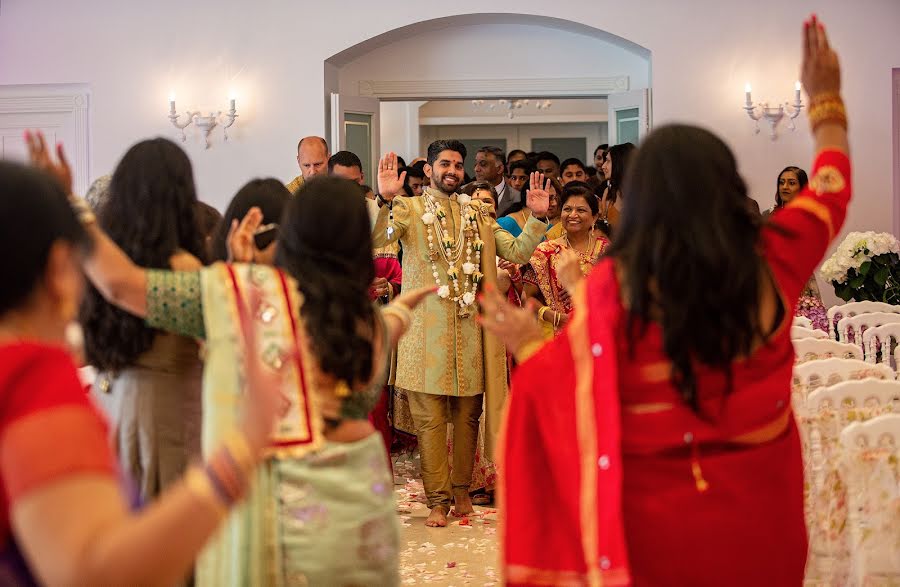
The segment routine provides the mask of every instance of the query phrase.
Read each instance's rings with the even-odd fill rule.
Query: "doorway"
[[[557,152],[576,154],[589,165],[596,144],[639,140],[648,131],[652,118],[650,92],[650,52],[641,46],[601,30],[563,19],[513,14],[471,14],[425,21],[381,34],[338,53],[325,61],[326,114],[333,152],[349,144],[349,136],[362,137],[356,117],[345,114],[363,114],[369,126],[364,153],[358,153],[373,168],[379,154],[392,149],[409,161],[423,154],[427,137],[453,132],[452,137],[482,145],[484,139],[506,141],[506,151],[517,147],[527,151],[549,148]],[[588,117],[565,117],[565,109],[579,105],[592,107]],[[552,101],[550,108],[524,120],[533,103]],[[503,118],[511,101],[530,101],[514,110],[514,119]],[[356,109],[341,106],[359,98],[368,103]],[[483,101],[481,115],[474,110],[472,101]],[[493,103],[493,113],[486,110]]]

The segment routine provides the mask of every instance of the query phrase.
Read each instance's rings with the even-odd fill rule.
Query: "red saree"
[[[770,220],[782,230],[767,226],[761,230],[762,252],[782,298],[785,318],[768,342],[750,356],[733,364],[733,392],[726,396],[724,374],[697,365],[702,418],[685,406],[672,384],[658,324],[649,324],[630,355],[626,336],[627,314],[622,305],[612,259],[601,262],[578,290],[575,311],[567,330],[519,367],[514,376],[502,446],[504,476],[500,486],[504,579],[509,585],[705,585],[801,585],[807,549],[803,509],[802,468],[799,439],[790,408],[790,380],[794,354],[788,333],[796,302],[808,278],[842,224],[850,196],[850,162],[842,152],[825,150],[816,158],[811,186]]]
[[[116,475],[115,462],[109,443],[107,425],[82,389],[74,363],[63,349],[41,344],[25,342],[0,345],[0,584],[28,584],[30,577],[15,547],[10,525],[11,509],[16,500],[45,485],[67,476],[82,474]]]

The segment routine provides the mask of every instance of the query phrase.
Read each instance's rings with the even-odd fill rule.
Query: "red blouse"
[[[21,342],[0,346],[0,552],[6,547],[11,536],[10,519],[11,509],[16,500],[45,485],[71,475],[91,473],[114,477],[116,472],[114,456],[108,441],[108,426],[85,394],[79,381],[76,368],[69,354],[60,348],[39,343]]]

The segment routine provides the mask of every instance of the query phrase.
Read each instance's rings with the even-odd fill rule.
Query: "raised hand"
[[[254,238],[255,233],[263,221],[263,215],[259,207],[252,207],[240,222],[234,218],[227,237],[228,260],[231,262],[248,263],[252,262],[257,251]]]
[[[526,205],[536,217],[543,218],[548,213],[550,196],[549,191],[551,187],[551,183],[549,179],[545,179],[543,174],[539,172],[532,172],[530,178],[530,188],[527,194],[527,200]]]
[[[525,308],[520,308],[510,303],[494,286],[487,284],[479,299],[481,314],[476,318],[480,324],[504,343],[509,350],[514,353],[522,348],[528,343],[542,340],[542,331],[535,314],[538,305],[534,299],[529,299]]]
[[[802,53],[801,81],[810,98],[827,93],[839,94],[841,86],[841,74],[838,56],[831,48],[823,25],[818,20],[814,14],[811,19],[804,23],[804,29]]]
[[[406,170],[398,175],[398,161],[396,153],[390,152],[379,161],[377,178],[378,192],[385,200],[390,201],[397,195],[403,193],[403,188],[406,175]]]
[[[60,183],[67,194],[72,194],[72,174],[61,143],[57,143],[56,150],[57,159],[55,162],[47,148],[44,136],[41,131],[32,132],[25,130],[24,137],[31,164],[36,167],[43,170],[51,175]]]

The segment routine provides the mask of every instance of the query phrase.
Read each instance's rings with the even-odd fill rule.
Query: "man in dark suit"
[[[490,183],[495,189],[498,195],[496,206],[497,216],[502,217],[513,204],[521,201],[522,197],[521,193],[510,186],[505,180],[506,170],[506,157],[504,151],[498,147],[484,146],[477,151],[475,157],[475,172],[476,180]]]

